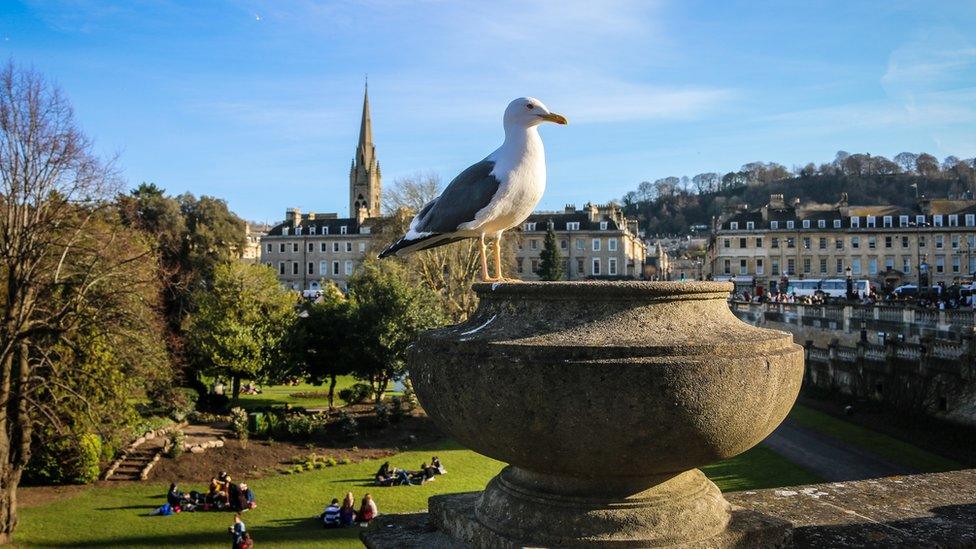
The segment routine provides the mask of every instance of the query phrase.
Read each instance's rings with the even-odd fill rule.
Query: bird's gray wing
[[[419,233],[450,233],[458,230],[459,226],[475,220],[476,214],[491,202],[499,188],[501,182],[490,173],[494,168],[495,162],[487,160],[483,160],[472,165],[456,176],[438,198],[428,204],[419,212],[414,230]]]

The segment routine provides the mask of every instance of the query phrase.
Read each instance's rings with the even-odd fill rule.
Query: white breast
[[[523,139],[512,140],[506,139],[505,143],[487,158],[496,162],[491,174],[501,182],[498,191],[492,201],[484,208],[478,212],[473,222],[466,224],[465,229],[486,233],[491,233],[506,230],[519,225],[534,211],[544,193],[546,182],[546,170],[543,143],[535,127],[527,129]]]

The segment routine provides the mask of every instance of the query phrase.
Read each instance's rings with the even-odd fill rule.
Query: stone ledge
[[[794,524],[794,539],[796,546],[801,548],[850,546],[865,547],[976,547],[976,469],[967,470],[775,489],[729,493],[725,496],[732,504],[781,518]]]
[[[724,495],[737,508],[733,515],[733,524],[745,525],[758,518],[774,517],[793,524],[793,543],[799,548],[845,547],[931,547],[976,548],[976,469],[950,472],[730,493]],[[434,548],[487,546],[506,547],[506,543],[488,544],[459,544],[437,530],[437,525],[473,526],[471,520],[456,509],[469,509],[477,492],[433,497],[430,513],[379,516],[362,535],[363,543],[370,549],[424,547]],[[773,539],[740,538],[730,541],[740,547],[769,546]],[[481,525],[474,525],[469,531],[474,536]],[[713,543],[699,547],[723,546]]]

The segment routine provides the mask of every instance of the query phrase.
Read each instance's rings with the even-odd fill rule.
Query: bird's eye
[[[534,105],[530,103],[528,103],[527,105],[526,103],[526,108],[530,110],[534,108]]]

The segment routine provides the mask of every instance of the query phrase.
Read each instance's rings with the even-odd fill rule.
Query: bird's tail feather
[[[381,259],[394,255],[399,256],[444,245],[458,241],[470,237],[447,236],[441,233],[433,233],[417,239],[412,239],[402,238],[388,247],[377,256]]]

